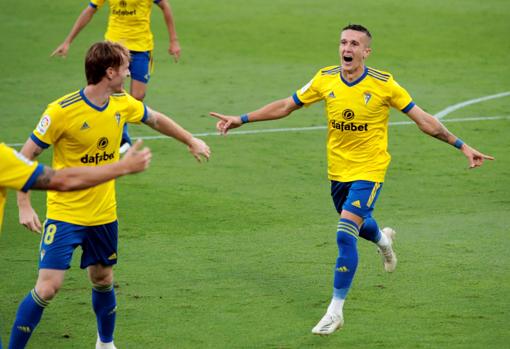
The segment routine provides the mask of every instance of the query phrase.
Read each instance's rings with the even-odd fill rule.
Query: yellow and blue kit
[[[147,109],[144,104],[126,93],[112,95],[106,104],[100,107],[93,104],[85,95],[83,89],[67,95],[49,104],[30,138],[43,149],[54,144],[52,167],[57,170],[68,167],[93,166],[108,164],[119,160],[119,146],[124,123],[141,123],[147,116]],[[115,187],[114,180],[87,189],[69,192],[48,191],[47,198],[47,218],[83,226],[94,226],[113,222],[117,219],[116,210]]]
[[[108,0],[109,4],[109,13],[108,26],[105,35],[105,39],[109,41],[120,43],[131,51],[136,51],[141,52],[153,50],[154,45],[153,40],[153,35],[150,28],[151,14],[153,3],[157,4],[161,0]],[[90,6],[94,8],[101,8],[104,4],[106,0],[90,0]]]
[[[349,82],[344,79],[341,74],[341,66],[329,66],[319,70],[312,80],[293,95],[295,103],[299,105],[308,105],[324,99],[328,125],[327,155],[328,159],[328,176],[330,180],[341,182],[350,182],[360,180],[382,183],[391,158],[387,150],[388,132],[389,108],[393,107],[406,113],[415,105],[409,93],[394,80],[391,74],[371,68],[365,67],[363,74],[355,81]]]
[[[26,192],[32,187],[38,177],[43,171],[43,165],[41,165],[36,162],[28,160],[22,155],[13,149],[7,146],[4,143],[0,143],[0,232],[2,227],[4,207],[6,200],[6,189],[10,188]]]

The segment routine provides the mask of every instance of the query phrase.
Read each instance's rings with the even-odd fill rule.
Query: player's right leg
[[[18,308],[15,321],[13,325],[8,349],[20,349],[24,348],[34,330],[41,319],[43,311],[59,290],[64,280],[65,271],[69,269],[74,249],[80,244],[81,234],[77,226],[63,222],[47,219],[44,224],[44,228],[39,253],[39,273],[35,288],[23,299]]]

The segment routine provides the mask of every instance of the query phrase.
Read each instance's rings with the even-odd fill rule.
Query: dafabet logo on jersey
[[[112,160],[115,158],[115,151],[108,153],[105,150],[109,143],[109,141],[107,137],[102,137],[98,140],[97,145],[98,149],[103,151],[102,153],[98,152],[93,155],[86,154],[80,159],[82,163],[87,164],[99,164],[100,162]]]
[[[333,118],[330,123],[332,128],[339,130],[343,132],[345,131],[360,132],[364,132],[368,131],[368,123],[362,124],[350,123],[343,121],[339,122]],[[352,121],[355,117],[355,112],[350,109],[345,109],[342,113],[343,119],[347,121]]]
[[[122,0],[119,2],[119,6],[123,9],[115,9],[117,8],[112,9],[112,13],[115,15],[124,16],[132,16],[136,15],[136,9],[132,10],[127,10],[125,9],[128,5],[127,1],[123,0]]]

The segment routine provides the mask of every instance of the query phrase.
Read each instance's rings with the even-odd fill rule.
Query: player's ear
[[[106,73],[105,75],[108,80],[112,80],[112,79],[115,69],[111,67],[109,67],[106,69]]]
[[[363,57],[364,59],[368,58],[372,51],[373,50],[369,47],[366,47],[364,52]]]

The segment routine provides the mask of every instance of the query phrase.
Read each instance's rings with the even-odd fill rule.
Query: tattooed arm
[[[67,168],[56,170],[48,167],[44,167],[43,173],[38,176],[32,189],[52,190],[61,191],[70,191],[88,188],[128,174],[137,173],[143,171],[148,167],[152,155],[148,147],[141,150],[142,141],[138,140],[128,151],[124,157],[118,162],[100,166]]]
[[[421,131],[429,135],[456,147],[460,149],[468,159],[470,169],[471,168],[482,166],[484,160],[493,160],[493,156],[486,155],[469,146],[449,131],[438,119],[426,112],[416,105],[408,111],[407,114],[417,125]]]

